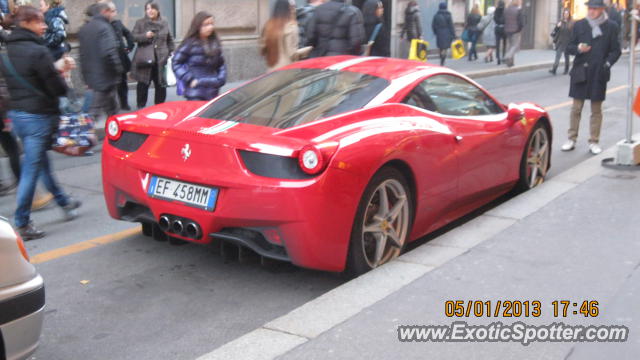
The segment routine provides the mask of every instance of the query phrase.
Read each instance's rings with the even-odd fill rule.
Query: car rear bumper
[[[31,280],[21,284],[6,288],[0,289],[0,334],[2,338],[6,354],[7,360],[21,359],[26,358],[35,351],[39,343],[39,339],[42,329],[44,315],[45,297],[45,291],[42,276],[38,275]]]
[[[331,168],[314,178],[303,180],[288,180],[260,177],[247,172],[240,176],[224,178],[224,174],[206,183],[189,178],[187,173],[181,173],[180,181],[191,182],[200,185],[216,187],[219,191],[214,211],[208,211],[151,197],[146,194],[147,179],[153,175],[171,177],[151,168],[127,161],[115,150],[105,146],[102,159],[104,196],[111,216],[118,219],[136,222],[152,222],[157,224],[163,215],[186,222],[193,221],[200,227],[201,238],[189,238],[168,232],[167,234],[184,240],[205,244],[221,240],[250,248],[262,256],[291,262],[299,266],[328,271],[342,271],[345,265],[352,225],[361,193],[349,189],[363,189],[362,179],[347,171]]]

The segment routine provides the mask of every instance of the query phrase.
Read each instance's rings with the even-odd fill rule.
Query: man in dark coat
[[[439,5],[439,9],[432,21],[432,28],[433,32],[436,37],[440,55],[440,65],[444,66],[448,50],[456,36],[451,14],[447,9],[447,3],[443,1]]]
[[[298,23],[299,31],[299,47],[301,48],[306,46],[307,41],[306,34],[307,28],[311,18],[313,18],[315,11],[317,7],[325,2],[324,0],[309,0],[307,5],[296,9],[296,18]]]
[[[128,55],[134,49],[135,45],[134,38],[129,30],[121,21],[116,19],[111,22],[116,35],[116,39],[118,44],[118,50],[123,68],[123,72],[119,83],[117,87],[117,90],[120,107],[123,110],[130,110],[128,103],[128,87],[127,74],[131,69],[131,62]],[[116,11],[115,6],[114,7],[113,11]]]
[[[610,69],[621,56],[620,44],[618,40],[618,27],[616,23],[607,19],[603,0],[591,0],[587,3],[588,9],[588,14],[586,18],[576,22],[573,28],[570,42],[566,51],[575,56],[573,67],[570,73],[571,81],[569,96],[573,98],[573,105],[571,111],[570,127],[568,133],[569,140],[562,147],[562,151],[569,151],[574,149],[577,138],[582,109],[587,98],[591,102],[591,116],[589,150],[592,154],[599,154],[602,150],[598,144],[602,120],[602,104],[605,99],[607,84],[610,78]]]
[[[114,3],[99,3],[92,5],[93,15],[90,21],[79,30],[78,35],[80,46],[80,54],[81,68],[84,79],[89,88],[93,93],[93,99],[89,112],[96,121],[103,111],[108,116],[116,114],[118,110],[118,106],[116,98],[116,87],[120,81],[123,68],[118,49],[118,42],[111,22],[116,13]]]
[[[356,7],[348,4],[345,0],[332,0],[317,7],[307,29],[307,44],[314,47],[311,53],[310,57],[330,56],[339,55],[360,55],[362,51],[360,46],[365,42],[363,18],[361,11]]]

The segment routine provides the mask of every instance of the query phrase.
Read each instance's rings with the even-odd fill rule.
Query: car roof
[[[320,57],[294,63],[282,69],[310,68],[313,69],[326,69],[361,73],[386,79],[391,81],[419,71],[424,72],[457,73],[447,68],[432,64],[418,61],[384,57],[335,56],[329,57]]]

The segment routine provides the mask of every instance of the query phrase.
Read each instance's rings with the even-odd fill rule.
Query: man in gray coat
[[[507,52],[504,60],[507,66],[510,67],[514,66],[514,61],[516,53],[520,50],[521,38],[521,32],[524,26],[524,18],[520,7],[521,3],[520,0],[512,0],[508,7],[504,11],[504,21],[505,19],[504,29],[507,40]]]
[[[93,93],[93,98],[89,112],[96,122],[103,111],[108,116],[116,114],[118,110],[118,106],[116,98],[116,88],[123,72],[123,68],[119,54],[116,35],[111,23],[116,14],[115,5],[111,2],[92,4],[93,18],[79,30],[78,35],[80,46],[80,58],[82,74],[87,85]]]

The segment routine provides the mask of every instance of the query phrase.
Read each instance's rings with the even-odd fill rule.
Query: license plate
[[[215,207],[218,193],[218,189],[182,182],[176,180],[153,176],[149,186],[147,192],[150,197],[156,198],[164,200],[181,202],[186,205],[202,209],[212,212]]]

